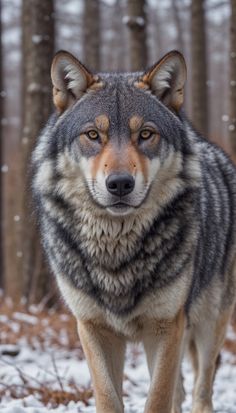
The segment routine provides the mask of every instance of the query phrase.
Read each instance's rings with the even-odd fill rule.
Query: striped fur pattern
[[[98,87],[88,87],[77,100],[71,89],[85,82],[85,74],[81,81],[75,68],[65,60],[65,70],[70,69],[65,77],[71,93],[67,109],[52,116],[39,138],[32,157],[33,173],[33,191],[42,238],[45,251],[62,293],[77,318],[88,321],[99,320],[130,339],[139,339],[136,333],[146,319],[173,319],[182,308],[187,320],[189,341],[193,340],[195,328],[208,311],[210,319],[217,319],[218,315],[232,307],[235,295],[236,179],[235,168],[222,150],[210,143],[196,132],[181,111],[175,109],[182,103],[182,73],[176,87],[170,80],[177,61],[166,66],[166,58],[160,72],[154,81],[152,68],[152,83],[147,85],[148,74],[102,74],[97,77]],[[123,197],[125,203],[116,207],[113,196],[106,190],[106,180],[109,173],[128,172],[134,176],[135,184],[133,192]],[[142,127],[152,131],[149,139],[141,139],[139,134]],[[99,137],[94,140],[88,137],[87,128],[91,128],[99,133]],[[195,411],[210,412],[198,406]],[[57,82],[56,90],[59,97],[61,92]],[[68,79],[72,73],[73,80]]]
[[[186,265],[192,260],[196,260],[194,275],[188,297],[188,304],[206,287],[214,276],[222,277],[231,262],[231,250],[234,246],[234,225],[236,181],[234,168],[224,153],[195,133],[188,123],[169,112],[152,96],[147,96],[138,91],[142,98],[156,102],[156,112],[167,111],[167,131],[163,130],[157,161],[160,165],[151,189],[144,204],[130,215],[121,218],[111,216],[102,208],[95,204],[88,190],[79,164],[72,154],[73,138],[77,138],[76,125],[80,109],[80,101],[73,110],[60,117],[53,115],[39,139],[33,158],[34,174],[33,187],[37,205],[45,250],[55,272],[69,278],[73,285],[91,296],[107,309],[116,314],[121,315],[131,311],[144,296],[155,288],[164,288],[177,279]],[[168,128],[168,118],[173,118],[174,129]],[[126,86],[123,79],[114,75],[114,82],[121,81]],[[120,96],[126,101],[125,90],[121,89]],[[132,87],[128,86],[126,93],[130,96]]]

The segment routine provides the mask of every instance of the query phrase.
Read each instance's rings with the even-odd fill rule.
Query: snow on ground
[[[0,392],[2,396],[0,402],[0,413],[61,413],[65,412],[72,413],[95,413],[94,399],[92,395],[90,377],[86,362],[81,355],[81,350],[52,346],[42,349],[35,340],[34,345],[30,345],[24,337],[20,337],[17,344],[0,344]],[[149,385],[149,378],[144,356],[141,346],[133,345],[128,348],[127,352],[124,379],[124,400],[126,413],[139,413],[143,412],[145,402]],[[236,356],[224,349],[222,360],[222,364],[217,374],[214,390],[214,399],[215,413],[236,413]],[[183,368],[187,396],[183,408],[184,413],[189,413],[191,404],[191,394],[193,379],[189,363],[185,360]],[[43,388],[47,398],[47,390],[54,391],[55,400],[46,406],[36,388]],[[65,405],[56,403],[57,391],[69,395],[69,404]],[[15,313],[15,319],[34,324],[37,322],[35,317]],[[229,329],[228,340],[236,340],[236,336],[232,329]],[[15,388],[15,396],[22,394],[21,398],[13,399],[12,388]],[[24,398],[24,388],[31,387],[32,393],[26,392]],[[6,321],[2,315],[1,321]]]

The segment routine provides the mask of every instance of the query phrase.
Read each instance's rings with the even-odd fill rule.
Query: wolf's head
[[[182,124],[177,115],[183,101],[183,89],[186,77],[186,65],[183,57],[179,52],[175,51],[169,53],[149,70],[144,73],[112,74],[93,75],[71,54],[62,51],[57,53],[53,61],[51,72],[52,76],[54,100],[60,119],[57,128],[58,144],[61,149],[66,148],[72,161],[77,163],[81,173],[84,186],[97,206],[114,215],[126,215],[143,206],[149,197],[153,187],[161,176],[161,171],[164,167],[171,170],[173,159],[170,155],[181,153],[184,137]]]

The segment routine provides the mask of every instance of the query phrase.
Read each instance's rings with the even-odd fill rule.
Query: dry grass
[[[55,408],[61,404],[66,405],[71,401],[80,401],[87,405],[92,396],[92,392],[91,388],[78,388],[75,382],[65,382],[59,375],[55,361],[53,360],[55,382],[53,388],[51,382],[40,382],[36,379],[25,374],[14,362],[15,357],[19,354],[21,348],[24,343],[28,344],[32,349],[40,350],[46,352],[50,349],[59,349],[76,352],[76,357],[80,359],[84,358],[82,349],[77,334],[76,327],[76,323],[73,316],[65,309],[46,309],[39,306],[31,306],[28,308],[22,304],[17,306],[12,304],[11,300],[2,298],[0,304],[0,344],[5,344],[0,351],[0,360],[1,364],[8,364],[15,369],[21,380],[21,384],[13,385],[9,385],[0,378],[0,399],[5,396],[15,399],[23,399],[28,396],[33,395],[46,406],[51,406]],[[225,345],[226,350],[236,355],[236,342],[226,338]],[[134,346],[130,355],[131,365],[135,367],[139,350]],[[232,326],[236,333],[236,317],[233,318]],[[14,360],[12,362],[6,361],[10,359]],[[9,344],[14,347],[8,347]]]
[[[236,356],[236,341],[231,339],[226,338],[224,346],[226,350]],[[231,325],[232,325],[233,330],[236,334],[236,310],[235,312],[232,321]]]
[[[57,407],[61,404],[66,405],[71,401],[80,401],[87,405],[92,396],[92,392],[91,388],[79,388],[73,381],[65,382],[59,375],[55,361],[52,358],[52,363],[54,367],[54,387],[51,382],[41,382],[34,378],[24,373],[15,363],[15,359],[21,350],[22,346],[27,345],[34,350],[39,350],[47,352],[49,349],[75,351],[77,359],[83,359],[84,355],[78,337],[74,317],[64,309],[58,310],[41,308],[41,306],[31,306],[28,308],[24,305],[13,305],[11,300],[2,298],[0,304],[0,344],[3,345],[0,351],[0,360],[1,364],[9,365],[15,369],[16,373],[20,378],[21,384],[8,385],[4,380],[4,378],[0,379],[0,400],[6,396],[12,399],[23,399],[28,396],[32,395],[47,406]],[[11,358],[13,362],[9,362]]]
[[[67,350],[75,349],[80,350],[80,355],[82,359],[83,357],[82,349],[78,338],[75,319],[65,308],[59,310],[52,309],[48,310],[39,306],[31,306],[28,308],[22,304],[20,305],[15,305],[8,299],[2,299],[0,303],[0,329],[1,333],[0,340],[0,344],[18,344],[23,337],[30,347],[35,348],[40,346],[42,350],[47,350],[49,346],[63,348]]]
[[[0,380],[0,400],[6,396],[12,399],[23,399],[28,396],[32,395],[44,405],[54,407],[58,407],[60,404],[65,405],[72,401],[77,402],[79,401],[88,406],[89,400],[93,396],[92,388],[79,388],[73,380],[64,384],[63,380],[58,374],[56,364],[54,365],[55,371],[55,381],[58,385],[59,389],[52,388],[50,382],[43,382],[30,375],[25,373],[18,367],[14,364],[0,358],[0,360],[4,364],[9,365],[15,369],[21,380],[22,384],[13,384],[9,385]]]
[[[232,340],[228,339],[226,339],[224,346],[227,351],[235,355],[236,357],[236,342]]]

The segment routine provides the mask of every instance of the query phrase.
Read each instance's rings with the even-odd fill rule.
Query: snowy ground
[[[48,348],[43,348],[37,337],[30,344],[24,336],[19,338],[18,342],[14,345],[5,343],[7,338],[3,336],[5,344],[0,344],[0,413],[60,413],[64,412],[73,413],[95,413],[94,400],[92,396],[90,377],[86,363],[79,348],[74,349],[52,345],[48,341]],[[149,385],[149,380],[143,352],[141,346],[129,346],[127,353],[124,380],[124,400],[126,413],[142,413]],[[214,390],[214,404],[216,413],[236,413],[236,356],[224,349],[222,360],[222,364],[217,374]],[[187,396],[183,408],[184,413],[190,412],[191,400],[192,376],[189,364],[186,360],[183,367]],[[7,322],[17,330],[17,319],[21,318],[21,322],[32,323],[36,322],[32,316],[24,316],[16,312],[15,321],[7,319],[6,315],[0,316],[0,324]],[[236,334],[229,328],[229,340],[236,340]],[[65,330],[60,331],[62,341],[66,342],[67,338]],[[70,400],[69,405],[61,404],[65,393],[65,403]]]

